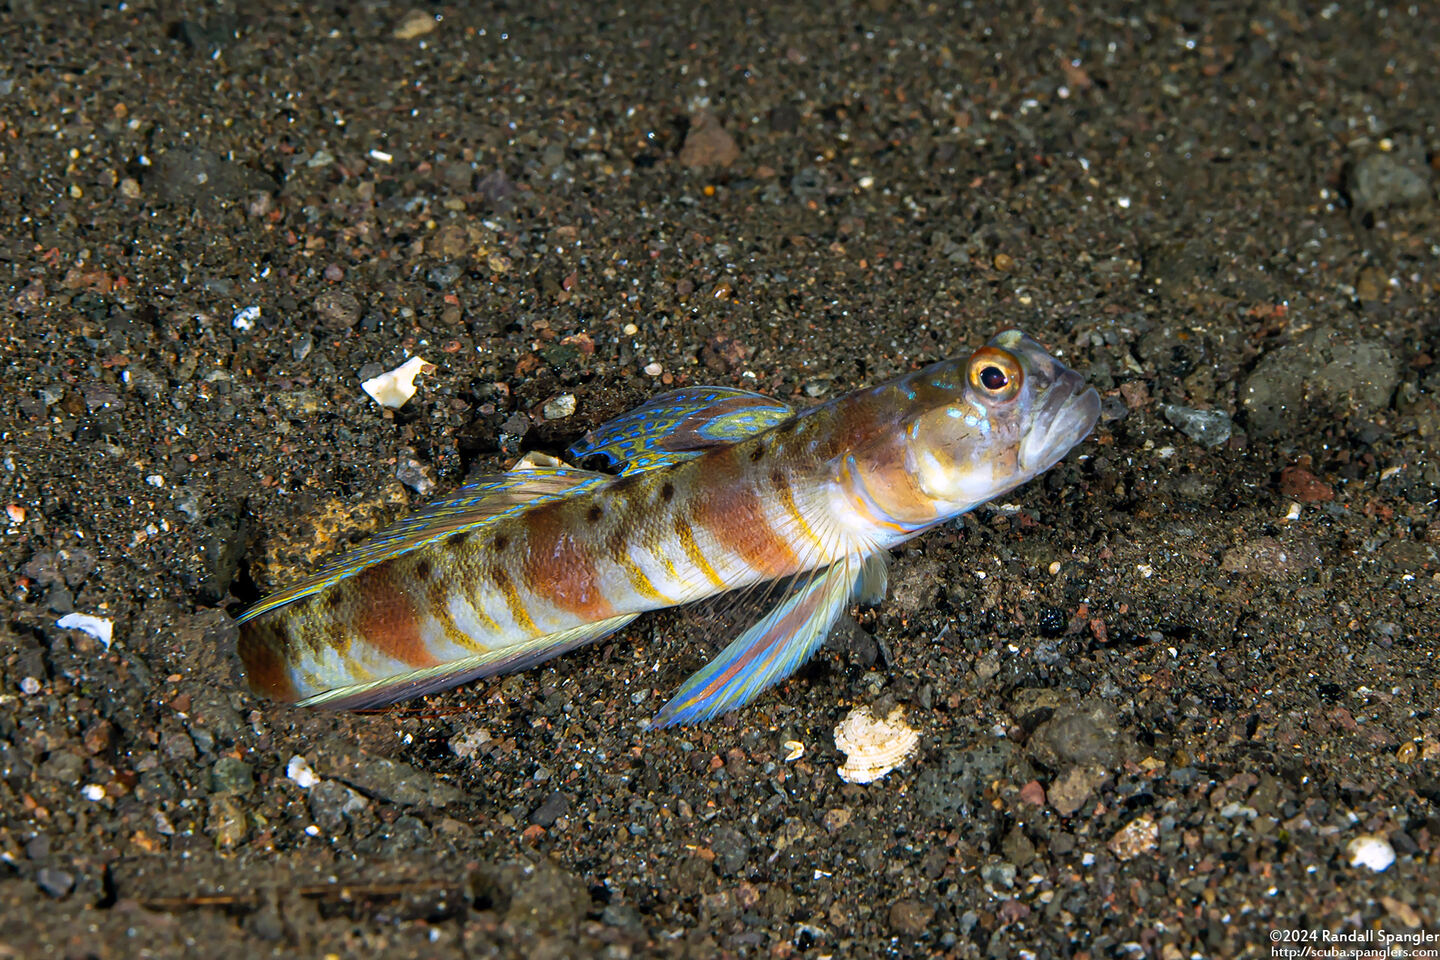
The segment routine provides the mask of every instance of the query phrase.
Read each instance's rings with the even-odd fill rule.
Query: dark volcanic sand
[[[871,1],[794,7],[694,4],[402,5],[12,3],[0,19],[0,319],[4,596],[0,603],[0,957],[364,956],[443,957],[1271,956],[1271,930],[1440,932],[1440,718],[1436,718],[1440,241],[1434,185],[1440,28],[1430,5],[1185,4],[1154,10]],[[412,503],[531,449],[551,451],[668,384],[735,383],[807,404],[969,349],[1011,324],[1052,345],[1107,396],[1101,429],[1045,479],[898,552],[889,600],[843,628],[799,675],[739,713],[694,729],[645,732],[640,725],[719,642],[684,611],[646,618],[613,640],[540,669],[371,716],[295,711],[255,700],[235,673],[231,613]],[[917,757],[869,787],[840,782],[832,729],[854,706],[898,704],[922,735]],[[383,412],[358,383],[413,353],[437,365],[402,411]],[[1388,871],[1352,865],[1348,845],[1369,834],[1394,848]],[[71,610],[114,620],[112,647],[55,623]],[[546,403],[568,395],[576,412],[546,423]]]

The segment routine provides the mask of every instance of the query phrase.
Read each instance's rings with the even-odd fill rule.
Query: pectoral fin
[[[743,706],[769,687],[787,677],[806,662],[823,641],[856,592],[874,584],[877,572],[883,583],[884,557],[873,555],[865,558],[849,557],[804,580],[774,608],[726,647],[715,659],[689,679],[655,717],[651,725],[655,727],[699,722]]]
[[[705,386],[669,391],[595,428],[570,447],[567,454],[576,460],[590,456],[603,456],[609,466],[623,465],[622,476],[647,471],[695,456],[709,448],[742,440],[768,429],[794,415],[794,409],[787,404],[755,392],[724,387]]]

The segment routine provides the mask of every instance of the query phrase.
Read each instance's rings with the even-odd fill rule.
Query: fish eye
[[[980,349],[971,358],[968,368],[968,379],[971,387],[985,400],[991,402],[1005,402],[1017,395],[1022,384],[1023,374],[1018,360],[1009,352],[988,346]]]

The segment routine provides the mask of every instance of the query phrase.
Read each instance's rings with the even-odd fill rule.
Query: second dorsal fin
[[[697,386],[667,392],[593,429],[566,451],[575,460],[590,456],[603,456],[609,466],[623,465],[622,476],[658,468],[694,456],[707,449],[743,440],[777,425],[795,414],[793,406],[752,391],[718,386]]]

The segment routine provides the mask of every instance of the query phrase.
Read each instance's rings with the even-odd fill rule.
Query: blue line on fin
[[[743,706],[769,687],[789,676],[809,659],[862,584],[873,583],[876,566],[883,572],[884,556],[877,554],[863,558],[847,557],[802,582],[775,607],[733,641],[714,660],[688,679],[651,722],[652,727],[696,723]]]
[[[334,709],[368,709],[448,689],[473,680],[523,670],[610,635],[632,621],[639,614],[626,614],[491,650],[472,657],[459,659],[374,681],[333,688],[298,701],[297,706],[321,706]]]
[[[238,624],[326,589],[369,568],[461,532],[486,526],[541,503],[571,496],[613,479],[610,475],[570,467],[548,457],[540,459],[531,454],[509,473],[479,478],[426,505],[330,561],[310,577],[270,595],[235,618]]]
[[[735,442],[763,432],[794,415],[791,405],[751,391],[725,387],[699,386],[667,392],[595,428],[570,447],[567,453],[576,460],[590,456],[603,456],[609,466],[628,464],[624,474],[638,473],[673,463],[711,447]]]

